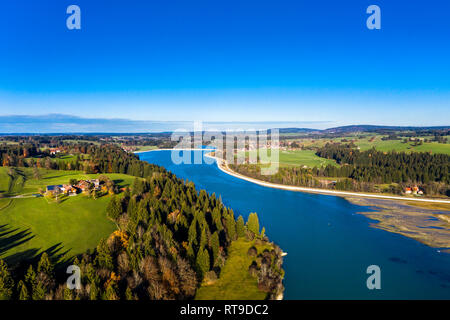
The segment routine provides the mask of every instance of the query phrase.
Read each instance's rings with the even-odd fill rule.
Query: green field
[[[139,152],[148,151],[158,149],[158,148],[159,147],[151,145],[153,146],[137,146],[136,150],[134,151]]]
[[[360,139],[354,143],[359,146],[362,151],[370,149],[374,147],[380,151],[393,151],[393,150],[401,152],[401,151],[408,152],[428,152],[437,153],[450,154],[450,144],[445,144],[433,142],[428,142],[421,145],[415,146],[413,142],[409,142],[405,143],[401,140],[387,140],[385,141],[381,140],[381,136],[377,136],[371,143],[368,139]]]
[[[414,142],[403,143],[404,137],[400,137],[402,140],[381,140],[381,138],[386,136],[380,135],[369,135],[365,134],[360,140],[359,135],[354,135],[330,139],[312,139],[308,138],[302,139],[294,139],[297,143],[306,147],[322,147],[327,143],[332,143],[341,142],[344,138],[349,142],[351,141],[363,151],[368,150],[374,147],[378,150],[382,151],[415,152],[430,152],[434,153],[450,154],[450,143],[444,144],[443,143],[431,142],[423,143],[422,145],[414,146]],[[420,137],[423,138],[431,139],[431,137]],[[374,136],[375,138],[371,141]]]
[[[4,198],[0,198],[0,259],[4,259],[11,263],[35,256],[43,251],[48,251],[52,255],[63,260],[96,247],[100,239],[109,236],[116,228],[114,223],[106,217],[106,208],[111,196],[104,196],[95,200],[84,195],[63,198],[59,203],[50,201],[43,197],[29,197],[30,194],[36,193],[47,185],[68,183],[70,179],[91,179],[99,176],[99,174],[85,174],[75,171],[40,170],[41,179],[34,179],[32,168],[17,168],[18,176],[11,188],[9,172],[11,168],[0,167],[0,189],[4,192],[11,190],[11,195],[24,195],[24,198],[6,198],[9,194],[4,194]],[[124,174],[104,174],[121,187],[129,186],[135,178]]]
[[[253,240],[251,243],[243,239],[238,240],[233,241],[230,248],[229,255],[222,270],[219,278],[215,283],[208,285],[203,284],[198,290],[195,299],[200,300],[262,300],[266,298],[267,294],[259,290],[257,286],[257,279],[253,277],[249,274],[248,269],[254,259],[247,255],[248,249],[254,245],[260,254],[266,248],[270,249],[270,245],[260,246],[255,245]]]
[[[337,165],[334,160],[325,159],[317,156],[313,150],[299,150],[289,151],[279,150],[279,163],[281,167],[294,166],[320,167],[330,165]],[[256,150],[249,151],[252,156],[256,158]],[[246,156],[249,156],[249,152],[246,152]],[[270,156],[270,149],[269,154]]]
[[[115,229],[115,224],[106,217],[106,207],[110,197],[106,196],[94,200],[81,195],[69,197],[60,203],[50,203],[44,198],[13,199],[10,205],[0,211],[0,258],[12,264],[21,260],[32,258],[43,251],[47,251],[53,256],[62,260],[84,252],[88,249],[94,249],[101,238],[108,237]],[[8,200],[2,199],[0,206]]]

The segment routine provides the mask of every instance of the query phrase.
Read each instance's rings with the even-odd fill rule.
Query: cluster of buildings
[[[125,152],[129,153],[133,153],[137,148],[134,146],[122,146],[122,148]]]
[[[423,191],[418,188],[420,187],[414,186],[412,187],[406,187],[404,192],[406,193],[404,194],[408,194],[423,195]]]
[[[77,184],[73,185],[69,184],[61,185],[50,185],[46,187],[46,193],[54,196],[58,195],[63,194],[71,196],[75,195],[81,192],[85,192],[92,187],[92,190],[98,191],[102,189],[101,182],[97,179],[90,180],[80,180]]]
[[[59,148],[50,148],[49,151],[51,155],[55,155],[62,152],[63,151]]]

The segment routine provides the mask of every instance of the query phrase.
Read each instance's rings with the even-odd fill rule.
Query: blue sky
[[[2,3],[0,11],[0,115],[40,115],[59,113],[91,118],[125,118],[135,120],[168,121],[200,120],[207,121],[327,121],[334,124],[450,125],[450,2],[443,0],[413,1],[395,0],[348,1],[226,0],[167,0],[161,1],[115,0],[16,0]],[[382,30],[367,30],[365,9],[372,4],[381,6]],[[81,30],[67,30],[66,25],[66,7],[71,4],[79,5],[82,12]]]

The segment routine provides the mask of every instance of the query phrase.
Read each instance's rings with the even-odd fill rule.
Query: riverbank
[[[268,182],[243,175],[232,170],[225,161],[209,154],[203,155],[206,157],[215,159],[217,165],[220,170],[234,177],[267,187],[292,191],[325,194],[344,197],[355,197],[370,198],[394,200],[398,200],[411,202],[415,202],[439,204],[450,205],[450,200],[423,198],[411,198],[407,197],[365,193],[357,192],[352,192],[333,190],[285,185]],[[136,151],[135,154],[158,151],[204,151],[208,149],[198,149],[181,148],[179,149],[157,149],[146,151]]]
[[[433,203],[446,204],[450,205],[450,200],[433,199],[425,198],[410,198],[398,196],[393,196],[377,194],[373,194],[354,192],[331,190],[314,188],[294,186],[284,185],[268,182],[253,178],[243,175],[232,170],[225,161],[216,157],[209,155],[204,156],[216,159],[217,167],[222,171],[228,174],[237,178],[241,179],[260,185],[267,187],[286,190],[293,191],[315,193],[325,194],[346,197],[350,196],[354,197],[371,198],[385,199],[396,200],[409,201],[424,202]]]
[[[349,201],[358,205],[372,207],[375,211],[367,212],[358,212],[378,222],[370,226],[412,238],[431,247],[439,249],[440,251],[450,253],[450,215],[446,214],[441,211],[427,208],[412,206],[416,202],[436,204],[440,204],[444,206],[450,205],[450,201],[433,199],[413,199],[402,197],[388,196],[349,192],[290,186],[271,183],[248,177],[238,173],[232,170],[225,161],[209,155],[204,156],[215,158],[218,168],[222,171],[230,175],[262,186],[286,190],[303,192],[327,194],[343,197]]]

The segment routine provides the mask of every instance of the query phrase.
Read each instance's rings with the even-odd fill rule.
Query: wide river
[[[153,151],[139,154],[140,159],[161,166],[174,173],[180,178],[194,182],[198,190],[202,189],[221,197],[225,205],[233,209],[236,217],[241,214],[246,219],[250,212],[257,212],[260,219],[260,225],[266,227],[266,234],[288,254],[284,259],[285,279],[285,299],[450,299],[450,254],[440,252],[409,238],[371,227],[372,221],[359,213],[370,209],[355,205],[340,197],[296,192],[263,187],[231,176],[218,169],[216,164],[174,164],[171,158],[171,151]],[[368,276],[367,267],[371,265],[378,265],[381,270],[381,290],[368,290],[366,283]]]

